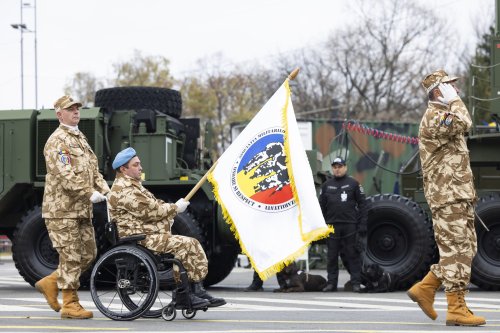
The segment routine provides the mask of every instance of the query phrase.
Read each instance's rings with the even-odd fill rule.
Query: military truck
[[[128,146],[134,147],[141,159],[145,176],[144,185],[158,197],[168,202],[174,202],[188,193],[209,168],[212,162],[208,153],[211,148],[211,127],[209,122],[205,127],[203,136],[200,120],[193,118],[181,118],[182,102],[179,92],[171,89],[151,87],[120,87],[96,91],[95,107],[81,109],[79,128],[86,136],[98,159],[100,171],[110,185],[116,176],[110,164],[117,152]],[[12,241],[13,259],[16,267],[25,280],[32,285],[39,279],[54,270],[58,263],[58,254],[52,247],[41,213],[41,207],[46,170],[43,152],[44,145],[50,135],[59,125],[54,109],[20,110],[0,111],[0,235],[5,233]],[[196,237],[202,244],[209,260],[209,273],[205,281],[206,285],[217,284],[231,272],[240,250],[239,246],[223,218],[219,207],[213,197],[211,185],[206,182],[192,198],[187,212],[178,215],[173,226],[173,233]],[[110,246],[105,234],[106,210],[104,204],[96,204],[94,208],[93,224],[95,229],[99,256]],[[85,284],[89,277],[84,275],[81,280]]]

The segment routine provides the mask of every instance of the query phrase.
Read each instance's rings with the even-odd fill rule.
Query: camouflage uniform
[[[45,221],[52,244],[59,254],[58,279],[58,288],[63,289],[79,289],[79,277],[91,264],[95,258],[97,253],[92,222],[92,205],[90,198],[94,191],[105,193],[109,192],[109,188],[99,171],[97,159],[82,132],[61,124],[52,134],[47,141],[44,150],[47,171],[42,210],[42,216]]]
[[[447,292],[465,290],[470,280],[472,260],[476,253],[477,247],[477,242],[474,224],[474,204],[477,200],[473,180],[473,176],[470,166],[469,153],[464,135],[470,129],[472,122],[466,107],[459,97],[450,102],[449,106],[438,102],[430,101],[420,124],[419,135],[419,148],[422,167],[425,196],[431,209],[434,228],[435,239],[439,249],[440,259],[439,263],[431,266],[431,270],[443,284]]]
[[[198,241],[194,238],[178,235],[172,235],[170,229],[176,215],[176,205],[167,203],[154,197],[152,193],[142,186],[141,182],[118,172],[116,178],[111,189],[109,200],[111,217],[116,221],[120,238],[136,234],[145,234],[146,238],[139,243],[156,253],[170,253],[180,260],[187,272],[190,281],[197,282],[202,281],[208,273],[208,262],[203,249]]]

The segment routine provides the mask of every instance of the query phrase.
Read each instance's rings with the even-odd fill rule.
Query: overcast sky
[[[325,41],[329,34],[355,16],[343,5],[349,1],[333,0],[185,0],[179,1],[155,0],[38,0],[36,4],[38,60],[38,107],[52,108],[52,102],[63,94],[63,86],[77,72],[90,72],[99,77],[111,77],[113,63],[130,59],[135,49],[140,50],[143,55],[161,55],[170,60],[172,73],[177,77],[196,69],[196,60],[221,52],[226,59],[236,63],[264,62],[280,53],[316,45]],[[21,33],[9,25],[21,23],[21,3],[25,4],[22,11],[24,23],[28,29],[35,30],[34,5],[36,0],[0,0],[0,109],[19,109],[21,105]],[[465,42],[474,38],[474,24],[478,17],[490,22],[495,0],[416,0],[431,6],[442,15],[453,18],[453,27]],[[34,33],[23,33],[24,41],[24,108],[35,108]]]

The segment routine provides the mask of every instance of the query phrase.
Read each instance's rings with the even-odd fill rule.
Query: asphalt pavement
[[[264,282],[264,291],[256,292],[244,292],[243,289],[250,284],[253,273],[252,269],[236,267],[224,281],[208,289],[212,295],[225,298],[227,302],[225,306],[210,309],[206,312],[198,311],[193,319],[185,319],[178,310],[177,317],[172,321],[166,321],[161,318],[140,318],[133,321],[114,321],[103,316],[95,306],[88,290],[79,291],[82,306],[94,312],[94,318],[89,320],[62,320],[59,313],[50,310],[40,294],[20,277],[10,257],[0,256],[0,332],[105,332],[109,331],[146,332],[213,332],[230,333],[253,332],[259,333],[274,332],[280,333],[313,332],[403,332],[407,333],[442,332],[500,332],[500,301],[498,292],[484,291],[475,288],[466,297],[469,307],[478,315],[485,316],[488,324],[483,327],[445,327],[446,307],[446,299],[443,291],[437,293],[435,307],[439,316],[436,321],[429,320],[421,311],[418,306],[409,299],[404,291],[372,294],[361,294],[343,291],[342,287],[348,276],[345,271],[341,272],[338,292],[273,293],[273,289],[279,286],[273,277]],[[325,271],[312,269],[311,273],[326,276]]]

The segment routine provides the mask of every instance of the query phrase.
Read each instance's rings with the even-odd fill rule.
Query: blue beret
[[[116,156],[112,164],[112,169],[117,169],[121,166],[125,164],[131,159],[135,156],[137,155],[135,150],[133,148],[129,147],[119,152]]]

